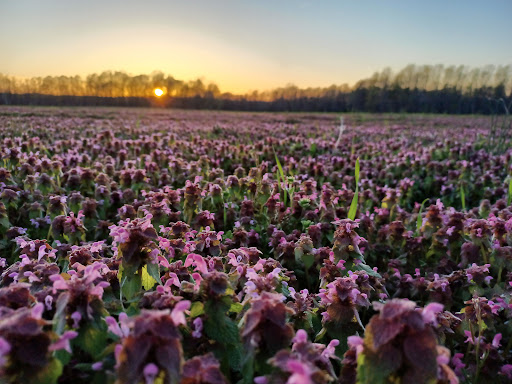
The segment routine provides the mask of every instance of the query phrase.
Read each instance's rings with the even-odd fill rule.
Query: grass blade
[[[286,207],[287,199],[287,189],[286,180],[282,166],[279,160],[274,148],[273,149],[277,166],[278,167],[279,177],[282,187],[284,195],[284,204]]]
[[[348,218],[351,220],[354,220],[356,215],[358,203],[358,186],[356,186],[356,188],[354,196],[352,200],[348,214]]]
[[[461,199],[462,210],[465,211],[466,209],[465,198],[465,194],[464,187],[461,183],[460,189],[460,193]]]
[[[359,158],[357,158],[355,166],[355,174],[356,186],[358,185],[359,181],[360,167]]]
[[[284,183],[285,179],[284,172],[280,162],[275,151],[274,152],[276,162],[279,172],[280,176]]]
[[[359,190],[358,189],[359,177],[360,167],[359,162],[359,158],[357,158],[355,168],[355,173],[356,187],[354,196],[351,203],[347,217],[351,220],[354,220],[356,216],[358,204],[358,194]]]
[[[512,176],[509,182],[508,193],[508,204],[506,205],[510,206],[512,203]]]
[[[425,203],[430,199],[426,198],[421,204],[418,215],[416,224],[416,228],[418,235],[420,232],[420,230],[423,222],[422,219],[422,214]]]

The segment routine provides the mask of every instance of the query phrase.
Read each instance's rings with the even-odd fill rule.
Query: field
[[[499,142],[488,141],[491,117],[346,114],[343,127],[336,114],[269,114],[143,109],[2,107],[0,113],[0,383],[255,383],[259,384],[358,383],[511,383],[512,377],[512,139],[502,136]]]

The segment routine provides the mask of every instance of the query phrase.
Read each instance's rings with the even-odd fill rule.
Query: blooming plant
[[[0,312],[0,383],[260,384],[397,383],[509,383],[512,379],[512,214],[511,198],[512,150],[494,152],[482,146],[486,121],[479,117],[429,116],[346,117],[343,126],[354,126],[338,135],[336,118],[322,115],[234,114],[213,112],[108,110],[104,116],[86,109],[0,108]]]

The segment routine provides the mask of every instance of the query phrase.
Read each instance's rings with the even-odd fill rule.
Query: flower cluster
[[[336,141],[334,116],[306,115],[201,113],[186,111],[110,111],[29,109],[8,106],[0,117],[0,333],[0,382],[76,382],[201,384],[252,383],[302,384],[317,383],[506,383],[512,381],[512,150],[498,155],[486,149],[481,117],[424,116],[347,118],[348,129]]]

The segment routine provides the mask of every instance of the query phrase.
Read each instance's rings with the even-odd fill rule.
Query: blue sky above
[[[512,64],[512,22],[512,0],[482,1],[363,1],[224,0],[136,1],[17,0],[0,2],[0,73],[18,76],[81,75],[108,70],[123,70],[131,74],[148,73],[158,69],[179,79],[190,80],[200,77],[217,83],[223,91],[244,92],[255,89],[262,90],[293,83],[302,87],[352,83],[386,67],[398,70],[410,63],[478,66]]]

